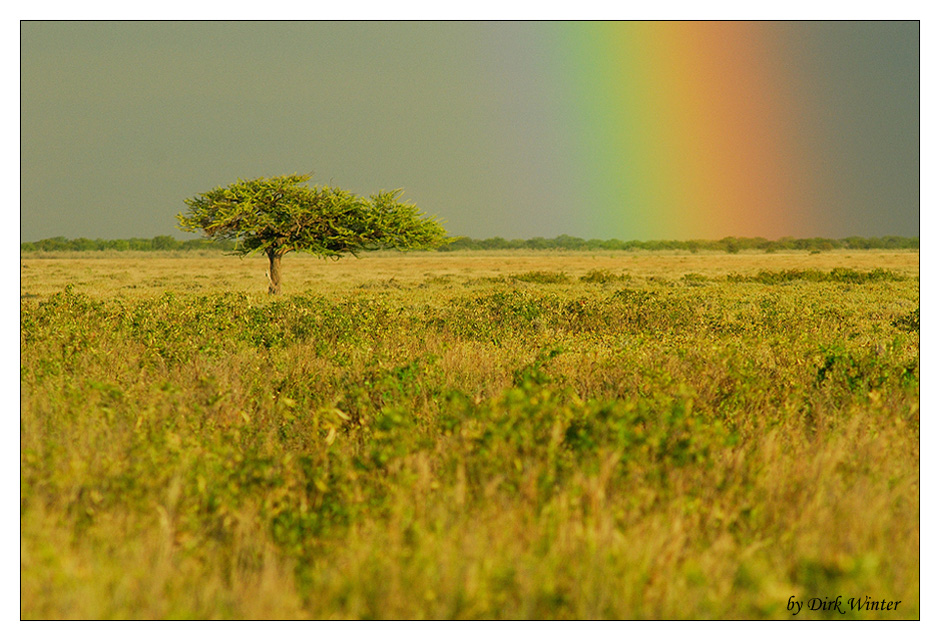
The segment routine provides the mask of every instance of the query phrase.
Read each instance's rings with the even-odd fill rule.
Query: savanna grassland
[[[172,254],[28,257],[21,260],[21,617],[25,618],[364,618],[609,619],[788,618],[878,619],[919,617],[919,253],[847,250],[818,253],[579,253],[519,252],[380,254],[334,262],[291,254],[284,260],[284,295],[267,296],[264,258]],[[850,599],[899,602],[893,610],[851,610]],[[810,599],[838,598],[842,609],[810,609]],[[787,609],[791,596],[805,604],[797,616]]]

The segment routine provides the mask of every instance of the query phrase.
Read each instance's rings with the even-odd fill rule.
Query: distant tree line
[[[720,251],[735,253],[744,250],[756,250],[770,252],[786,250],[826,251],[836,249],[919,249],[919,238],[892,236],[865,238],[856,236],[839,239],[821,238],[799,238],[785,237],[775,241],[762,238],[727,237],[720,240],[690,240],[686,241],[666,240],[642,241],[637,240],[625,241],[613,239],[607,240],[592,239],[588,240],[566,235],[562,235],[551,239],[539,237],[523,240],[509,240],[499,237],[478,240],[465,237],[457,237],[449,244],[438,249],[437,251],[525,249],[584,250],[588,251],[611,250],[683,250],[692,252],[705,251]]]
[[[554,238],[537,237],[525,240],[496,237],[485,239],[473,239],[466,237],[457,237],[435,251],[532,249],[541,250],[568,250],[591,251],[622,250],[684,250],[694,253],[700,251],[719,251],[735,253],[745,250],[755,250],[769,253],[786,250],[823,251],[838,249],[919,249],[919,237],[888,236],[867,238],[856,236],[838,239],[824,238],[799,238],[786,237],[775,240],[760,238],[726,237],[720,240],[698,240],[678,241],[674,240],[632,241],[590,239],[586,240],[568,235],[561,235]],[[92,251],[128,251],[207,250],[234,251],[235,241],[200,238],[179,241],[171,236],[157,236],[150,239],[138,238],[110,240],[56,237],[33,242],[21,242],[21,252]]]
[[[222,241],[203,238],[189,239],[182,241],[166,234],[148,239],[144,238],[112,239],[107,240],[82,238],[70,239],[61,236],[32,242],[21,242],[21,251],[26,252],[45,251],[49,252],[64,251],[134,251],[201,250],[207,249],[214,250],[232,251],[235,246],[234,241]]]

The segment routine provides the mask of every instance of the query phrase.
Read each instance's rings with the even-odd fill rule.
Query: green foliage
[[[919,323],[920,315],[918,306],[918,308],[900,316],[895,321],[891,322],[894,327],[910,332],[919,332]]]
[[[541,238],[508,240],[500,237],[474,239],[464,236],[447,238],[445,242],[433,242],[438,251],[447,252],[461,250],[505,250],[524,249],[582,251],[588,252],[645,250],[650,251],[670,250],[697,253],[701,251],[717,251],[735,253],[746,250],[774,253],[778,251],[828,251],[836,249],[870,250],[877,249],[919,249],[919,238],[906,238],[893,236],[869,238],[852,237],[843,239],[812,238],[808,239],[783,238],[776,241],[759,238],[728,237],[717,241],[702,240],[676,241],[657,240],[651,241],[582,239],[565,234],[552,239]],[[232,252],[236,247],[234,237],[215,236],[210,239],[175,240],[171,243],[163,240],[171,237],[162,236],[152,239],[101,240],[54,238],[21,243],[21,252],[96,251],[104,250],[135,251],[210,249],[216,248]],[[386,200],[398,192],[391,192],[383,196]]]
[[[276,299],[225,292],[198,295],[172,292],[135,299],[84,294],[75,287],[21,301],[21,603],[23,618],[609,618],[790,618],[786,600],[862,593],[902,599],[901,618],[919,617],[919,314],[917,281],[884,270],[767,272],[746,280],[678,273],[663,282],[622,281],[605,273],[587,280],[540,278],[449,288],[442,283],[386,290],[311,291]]]
[[[469,250],[499,250],[522,249],[591,251],[632,251],[636,250],[659,251],[668,250],[695,253],[702,251],[724,252],[735,254],[745,250],[773,253],[777,251],[828,251],[836,249],[919,249],[919,238],[905,238],[893,236],[865,239],[857,237],[842,239],[814,238],[803,239],[785,238],[773,241],[762,238],[726,237],[720,240],[655,240],[647,241],[610,239],[606,240],[594,239],[587,240],[562,234],[552,239],[540,238],[508,240],[500,237],[484,239],[473,239],[466,237],[458,237],[450,244],[440,247],[440,251]]]
[[[741,244],[736,238],[730,237],[726,237],[719,241],[720,247],[725,251],[730,254],[735,254],[741,251]]]
[[[857,284],[884,281],[902,281],[905,277],[885,269],[877,268],[867,272],[863,272],[846,268],[834,268],[829,273],[814,269],[801,270],[797,269],[791,269],[774,272],[763,270],[759,271],[755,276],[744,276],[737,274],[731,274],[726,278],[733,282],[756,282],[768,285],[772,285],[795,281],[824,282],[851,283]]]
[[[162,235],[150,239],[138,238],[105,240],[101,239],[92,240],[81,238],[69,240],[63,237],[50,238],[30,243],[21,243],[21,251],[25,253],[40,252],[131,251],[178,251],[211,250],[232,251],[235,246],[234,241],[200,238],[181,241],[170,236]]]
[[[444,231],[434,219],[422,218],[422,213],[414,204],[398,202],[401,191],[381,192],[368,200],[339,188],[304,185],[311,175],[290,175],[238,181],[226,187],[219,187],[185,201],[188,207],[187,212],[178,215],[179,227],[185,231],[202,230],[208,237],[235,240],[238,253],[262,252],[279,255],[292,251],[302,251],[332,257],[385,248],[421,249],[434,247],[444,242]]]
[[[566,283],[569,279],[567,275],[563,272],[540,271],[539,270],[516,274],[511,274],[508,279],[521,282],[550,284],[557,283]]]
[[[630,280],[631,277],[627,274],[614,274],[608,270],[599,269],[595,269],[580,277],[580,281],[588,283],[603,283],[618,282]]]

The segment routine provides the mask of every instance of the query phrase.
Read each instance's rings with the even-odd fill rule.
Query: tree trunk
[[[274,251],[267,252],[269,260],[269,269],[268,273],[269,283],[268,293],[272,295],[278,295],[281,291],[281,262],[282,254]]]

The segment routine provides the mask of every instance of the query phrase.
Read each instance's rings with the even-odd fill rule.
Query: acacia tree
[[[305,185],[312,175],[292,175],[238,181],[226,187],[219,187],[184,201],[188,210],[177,215],[178,227],[185,231],[202,230],[207,237],[235,240],[235,252],[242,255],[263,252],[269,259],[269,294],[279,294],[281,287],[281,258],[290,251],[303,251],[326,257],[338,258],[347,253],[357,256],[359,252],[388,248],[404,250],[433,248],[446,242],[445,232],[437,220],[426,217],[415,204],[399,201],[401,190],[382,192],[367,199],[337,188]]]

